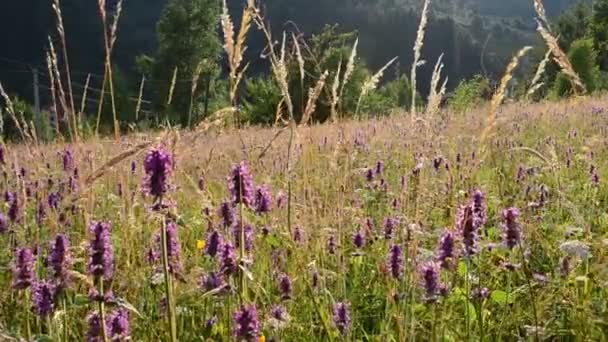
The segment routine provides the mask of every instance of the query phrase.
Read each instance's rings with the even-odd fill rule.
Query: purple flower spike
[[[258,187],[255,194],[255,209],[256,213],[261,214],[267,213],[271,211],[272,199],[271,194],[269,189],[267,185],[263,185]]]
[[[108,335],[111,341],[129,341],[130,339],[129,312],[125,308],[120,308],[110,314],[107,319],[107,323]]]
[[[17,195],[13,193],[11,197],[9,206],[8,215],[9,219],[14,223],[19,223],[21,220],[21,209],[19,203],[19,201]]]
[[[253,179],[252,175],[247,165],[244,161],[234,166],[228,180],[229,190],[231,194],[233,204],[242,204],[248,207],[252,206],[254,204],[255,198]]]
[[[210,272],[210,273],[203,275],[200,280],[200,286],[203,291],[208,292],[215,290],[220,293],[225,292],[221,290],[226,289],[227,285],[222,274],[214,272]]]
[[[106,280],[108,280],[112,277],[114,265],[113,248],[111,241],[111,227],[109,223],[101,222],[92,222],[89,229],[92,236],[89,246],[89,253],[88,272],[95,277],[102,277]]]
[[[31,249],[27,248],[18,248],[15,254],[15,258],[12,271],[13,273],[13,279],[12,288],[19,290],[25,289],[32,285],[34,278],[34,258]]]
[[[32,289],[32,299],[33,303],[32,310],[37,316],[45,318],[52,314],[55,308],[55,304],[56,290],[55,286],[49,282],[45,281],[38,281],[33,284]]]
[[[374,175],[374,170],[370,168],[371,169],[367,169],[366,174],[366,179],[368,182],[372,182],[374,178],[375,174]]]
[[[364,247],[365,243],[365,235],[363,231],[361,230],[358,231],[358,232],[353,235],[353,243],[356,248],[360,249]]]
[[[281,294],[281,299],[286,300],[291,298],[292,286],[292,282],[288,275],[286,274],[282,274],[279,278],[279,290]]]
[[[48,264],[52,271],[52,276],[63,285],[66,285],[69,281],[69,273],[68,273],[72,266],[72,259],[70,251],[70,242],[67,236],[59,234],[51,244],[50,248],[50,252],[47,260]]]
[[[101,320],[98,312],[94,312],[89,314],[87,318],[88,328],[86,335],[86,342],[102,342],[102,336]]]
[[[249,224],[244,224],[244,225],[237,223],[233,229],[233,236],[235,244],[235,247],[239,248],[241,239],[241,226],[243,226],[244,232],[245,251],[251,251],[253,247],[254,235],[253,227]]]
[[[213,229],[208,235],[207,239],[207,243],[205,247],[205,253],[211,257],[215,257],[220,251],[223,241],[222,235],[217,231]]]
[[[62,156],[63,166],[64,171],[70,171],[74,169],[74,165],[75,165],[72,151],[68,149],[67,149],[63,152]]]
[[[220,207],[219,211],[219,215],[221,216],[224,227],[228,228],[232,226],[235,222],[235,217],[234,208],[231,202],[223,202]]]
[[[521,241],[521,228],[518,220],[520,213],[518,209],[513,207],[504,210],[502,214],[503,218],[503,239],[506,246],[511,249],[518,245]]]
[[[174,275],[180,275],[182,271],[181,256],[181,244],[179,240],[178,233],[177,225],[173,222],[169,222],[165,225],[166,235],[166,240],[167,246],[166,246],[169,269],[169,272]]]
[[[445,230],[440,238],[439,243],[437,249],[437,260],[442,268],[447,269],[452,268],[455,264],[454,260],[455,256],[454,250],[455,242],[455,237],[453,233],[449,230]]]
[[[403,272],[403,252],[401,246],[396,244],[391,247],[389,251],[388,262],[388,267],[390,271],[393,278],[396,279],[401,279]]]
[[[378,161],[376,165],[375,173],[379,175],[383,174],[385,167],[383,162],[382,161]]]
[[[257,341],[259,337],[261,326],[258,320],[257,308],[253,305],[248,306],[242,306],[240,310],[236,311],[233,317],[235,323],[234,332],[235,337],[240,340]]]
[[[429,303],[436,301],[438,296],[445,292],[445,288],[443,284],[440,283],[439,274],[439,265],[434,262],[428,262],[420,267],[420,274],[421,284],[425,291],[425,300]]]
[[[399,222],[396,218],[388,217],[384,219],[384,231],[385,239],[388,240],[392,239],[395,228],[398,226]]]
[[[237,273],[238,267],[235,253],[235,249],[233,245],[227,242],[222,246],[220,255],[220,259],[221,271],[226,275]]]
[[[159,199],[170,189],[170,183],[169,183],[172,172],[173,164],[172,156],[167,152],[160,148],[149,151],[144,160],[144,166],[145,176],[143,182],[143,189],[147,194]]]
[[[336,327],[342,335],[346,336],[349,331],[351,326],[350,307],[349,303],[339,302],[334,305],[333,310],[333,320]]]

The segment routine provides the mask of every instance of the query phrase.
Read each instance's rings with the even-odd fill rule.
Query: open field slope
[[[167,341],[172,330],[180,341],[225,340],[305,341],[320,340],[428,340],[606,340],[608,333],[607,273],[608,209],[608,98],[598,97],[555,103],[503,106],[495,134],[480,143],[487,111],[481,108],[460,116],[424,121],[413,127],[408,116],[299,128],[293,138],[293,148],[289,150],[290,131],[283,132],[266,152],[262,153],[277,130],[256,128],[200,134],[177,132],[126,137],[119,143],[107,140],[71,145],[2,147],[0,248],[0,340],[101,341],[104,330],[108,340]]]

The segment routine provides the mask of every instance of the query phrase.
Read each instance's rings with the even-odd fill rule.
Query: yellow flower
[[[259,342],[266,342],[266,339],[264,335],[261,335],[259,338]]]
[[[196,244],[196,248],[200,250],[204,249],[206,245],[206,241],[204,240],[197,240]]]

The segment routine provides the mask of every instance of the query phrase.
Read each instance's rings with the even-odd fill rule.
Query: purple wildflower
[[[299,226],[296,226],[293,232],[293,240],[296,244],[301,245],[304,241],[304,234],[302,230]]]
[[[200,191],[204,191],[205,189],[205,181],[203,177],[200,177],[197,184]]]
[[[374,170],[370,168],[366,170],[366,174],[365,174],[367,182],[372,182],[374,178]]]
[[[253,227],[249,224],[237,223],[233,228],[233,236],[236,248],[240,248],[241,237],[242,229],[244,230],[244,238],[245,250],[249,252],[253,249],[254,234]]]
[[[246,163],[243,160],[242,162],[234,166],[228,181],[228,185],[232,198],[232,202],[235,204],[242,204],[248,207],[253,206],[255,198],[253,180],[250,170]]]
[[[395,229],[399,223],[398,219],[392,217],[388,217],[384,219],[384,235],[386,240],[388,240],[392,239],[393,235]]]
[[[6,233],[8,229],[9,225],[9,223],[8,219],[4,214],[0,212],[0,234]]]
[[[485,202],[485,195],[481,190],[476,190],[473,194],[472,207],[474,223],[478,229],[485,225],[487,219],[486,216],[486,212],[487,210]]]
[[[477,251],[478,229],[479,228],[475,223],[473,215],[473,209],[471,205],[467,205],[459,208],[457,215],[456,226],[458,230],[462,236],[464,247],[464,251],[466,256],[474,255]]]
[[[7,213],[9,218],[13,223],[17,223],[21,221],[21,209],[19,203],[18,197],[14,194],[13,193],[9,206],[8,213]]]
[[[445,230],[440,238],[437,250],[437,260],[442,268],[448,269],[454,266],[455,264],[453,259],[455,258],[454,248],[455,244],[455,237],[453,233],[449,230]]]
[[[261,327],[258,319],[257,308],[253,305],[248,306],[241,306],[240,310],[236,311],[233,317],[235,323],[234,334],[239,340],[256,341],[259,336]]]
[[[102,333],[101,320],[98,312],[94,312],[89,314],[87,318],[88,328],[86,335],[86,342],[102,342]]]
[[[269,324],[273,329],[277,330],[282,328],[286,326],[289,322],[290,318],[284,306],[278,305],[273,305],[270,310]]]
[[[364,247],[365,243],[365,234],[362,230],[358,230],[353,236],[353,243],[356,248],[360,249]]]
[[[350,304],[343,302],[339,302],[334,305],[333,310],[333,320],[336,327],[342,335],[347,335],[350,329],[351,324],[350,309]]]
[[[471,297],[473,300],[482,301],[486,299],[490,296],[490,292],[488,288],[484,287],[477,287],[471,290]]]
[[[292,282],[288,275],[286,274],[281,274],[279,277],[279,290],[281,294],[281,299],[286,300],[291,298],[292,286]]]
[[[235,222],[235,216],[234,209],[233,205],[229,202],[224,202],[220,205],[219,214],[221,216],[224,227],[231,227]]]
[[[61,199],[61,195],[57,192],[52,192],[48,195],[47,202],[48,204],[51,209],[57,210],[59,207],[59,206]]]
[[[29,287],[32,283],[34,279],[34,259],[33,254],[31,249],[27,248],[17,248],[15,255],[15,260],[13,266],[13,280],[12,287],[15,289],[25,289]]]
[[[165,226],[167,259],[168,259],[169,272],[174,275],[180,275],[182,271],[181,256],[181,244],[179,240],[178,233],[177,225],[173,222],[168,222]]]
[[[375,173],[379,175],[383,174],[384,170],[385,167],[383,162],[381,161],[377,161],[376,166]]]
[[[63,166],[64,171],[71,171],[74,167],[74,159],[72,151],[68,149],[67,149],[63,152],[62,156]]]
[[[173,163],[172,156],[167,152],[160,148],[149,151],[144,160],[144,166],[145,176],[143,182],[143,188],[146,193],[153,196],[157,199],[161,199],[164,194],[168,191],[170,186],[169,182],[172,171]]]
[[[421,284],[425,291],[425,300],[428,302],[432,302],[436,301],[438,295],[441,295],[443,286],[440,282],[439,275],[439,265],[434,262],[429,262],[421,266],[420,271]]]
[[[505,244],[510,250],[520,243],[521,239],[521,228],[518,219],[520,213],[517,208],[512,207],[504,210],[502,214],[503,218],[503,240]]]
[[[123,341],[130,341],[129,312],[123,308],[119,308],[113,312],[108,316],[107,321],[108,336],[110,340],[114,342]]]
[[[272,199],[268,186],[264,185],[258,187],[255,194],[255,209],[256,213],[261,214],[267,213],[271,211]]]
[[[215,257],[220,251],[220,249],[223,243],[223,239],[221,234],[218,231],[214,230],[208,234],[207,241],[205,248],[205,253],[211,257]]]
[[[221,270],[225,275],[229,275],[237,272],[238,267],[236,258],[235,253],[235,249],[233,245],[228,242],[221,247],[220,260]]]
[[[40,317],[47,317],[54,312],[55,305],[56,289],[54,285],[47,281],[36,281],[32,286],[32,299],[33,303],[32,310],[34,313]]]
[[[52,271],[52,275],[55,279],[60,280],[60,283],[65,285],[69,280],[69,274],[68,272],[72,266],[72,259],[70,251],[70,242],[67,236],[59,234],[51,244],[50,248],[50,252],[47,260],[48,264]]]
[[[402,247],[396,244],[391,247],[389,251],[388,260],[387,264],[393,278],[398,279],[402,278],[403,270],[403,254]]]
[[[131,173],[134,175],[136,173],[137,167],[137,163],[134,159],[132,162],[131,160]]]
[[[209,292],[215,290],[220,291],[227,287],[223,274],[214,272],[210,272],[210,273],[203,275],[200,280],[200,286],[204,291]]]
[[[106,280],[110,279],[113,274],[114,263],[113,256],[113,247],[111,241],[111,227],[109,223],[101,222],[92,222],[89,228],[92,238],[89,247],[89,253],[88,272],[95,277],[102,277]]]

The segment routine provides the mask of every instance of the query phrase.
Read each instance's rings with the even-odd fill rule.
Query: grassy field
[[[506,105],[501,111],[495,135],[482,144],[479,140],[487,111],[482,109],[414,125],[407,116],[300,128],[289,153],[287,132],[265,150],[277,130],[260,128],[209,133],[173,132],[128,137],[119,142],[105,140],[69,145],[35,146],[2,146],[2,188],[5,192],[0,220],[0,268],[0,340],[79,341],[125,340],[146,341],[169,340],[172,333],[181,341],[219,340],[284,341],[338,340],[491,340],[605,340],[608,334],[607,271],[608,220],[607,157],[608,99],[599,97],[558,103]]]

